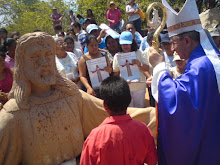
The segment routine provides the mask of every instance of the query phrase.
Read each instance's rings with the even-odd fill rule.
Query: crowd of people
[[[152,164],[157,164],[157,157],[156,150],[152,135],[149,129],[142,123],[134,121],[126,112],[128,107],[143,108],[147,107],[145,97],[147,88],[150,100],[150,106],[154,107],[158,101],[159,125],[160,132],[158,138],[159,163],[164,165],[169,164],[206,164],[210,161],[213,165],[217,164],[216,152],[206,159],[200,157],[207,154],[209,145],[216,149],[207,134],[211,135],[215,129],[212,125],[220,126],[217,117],[219,117],[219,103],[220,79],[218,74],[219,70],[219,66],[214,66],[219,64],[220,52],[220,24],[204,31],[193,23],[191,31],[184,27],[180,27],[182,31],[171,26],[180,22],[172,22],[170,15],[175,15],[176,11],[170,9],[165,0],[164,4],[167,8],[168,14],[167,28],[163,29],[159,37],[160,45],[160,54],[153,47],[153,36],[156,29],[149,28],[146,36],[143,36],[141,29],[141,19],[139,13],[140,8],[134,0],[129,0],[129,4],[125,7],[128,20],[120,30],[121,12],[117,8],[119,3],[112,1],[107,5],[109,9],[106,14],[106,18],[109,23],[109,27],[120,35],[116,38],[114,37],[104,29],[100,28],[91,9],[87,9],[87,17],[85,20],[80,14],[76,15],[72,10],[69,12],[71,21],[70,29],[65,32],[62,27],[62,21],[63,15],[57,12],[57,8],[53,8],[53,13],[51,16],[55,33],[53,37],[56,47],[56,70],[64,77],[70,80],[76,84],[78,88],[93,96],[104,100],[104,107],[110,116],[100,126],[93,130],[85,142],[82,153],[81,164],[141,164],[145,163]],[[20,37],[20,32],[13,32],[9,35],[5,28],[0,28],[0,98],[1,108],[8,100],[8,94],[12,87],[15,67],[15,52],[17,43]],[[100,88],[94,88],[89,75],[87,61],[102,58],[104,56],[107,64],[103,69],[110,77],[101,82]],[[135,65],[141,78],[137,81],[124,80],[120,71],[119,56],[128,53],[134,53],[135,57],[128,65]],[[181,156],[175,153],[177,148],[174,144],[181,148],[182,146]],[[192,126],[197,135],[186,131]],[[187,146],[182,145],[178,138],[186,141]],[[211,126],[206,126],[202,121],[210,122]],[[178,19],[188,21],[183,17],[177,15]],[[218,133],[213,142],[220,138],[220,134]],[[207,116],[208,109],[212,109],[211,114]],[[208,54],[217,54],[213,58]],[[197,114],[196,110],[200,110],[201,114]],[[216,97],[211,100],[206,97]],[[207,42],[204,36],[209,37]],[[216,146],[220,147],[219,141]],[[187,119],[187,117],[192,118],[192,120]],[[168,139],[163,137],[168,135]],[[187,8],[193,8],[193,5]],[[171,150],[166,148],[170,146]],[[35,31],[37,34],[40,30]],[[174,159],[172,155],[176,155]],[[170,133],[174,130],[175,133]],[[202,145],[203,142],[206,146]]]

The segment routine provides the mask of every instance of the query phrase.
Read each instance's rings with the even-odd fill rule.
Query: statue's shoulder
[[[14,112],[20,110],[17,104],[15,99],[10,99],[9,101],[4,104],[3,109],[5,109],[6,112]]]

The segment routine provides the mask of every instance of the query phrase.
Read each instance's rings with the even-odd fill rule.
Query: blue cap
[[[123,31],[125,32],[122,32],[119,38],[119,41],[120,45],[131,44],[132,44],[133,40],[133,36],[131,32],[127,31]]]
[[[166,34],[160,34],[161,39],[161,43],[170,43],[170,39],[168,33],[164,33]]]
[[[89,24],[86,29],[87,32],[90,33],[94,30],[98,30],[99,29],[97,25],[95,24]]]

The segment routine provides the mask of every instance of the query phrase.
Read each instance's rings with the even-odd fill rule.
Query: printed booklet
[[[135,52],[130,52],[128,53],[121,53],[117,55],[118,62],[120,70],[121,77],[122,77],[129,82],[139,82],[140,80],[140,76],[138,66],[136,64],[132,64],[132,60],[135,59],[136,59],[136,55]]]
[[[112,38],[117,39],[119,38],[120,34],[115,31],[105,24],[103,22],[102,25],[101,23],[99,27],[103,30],[104,29],[105,29],[107,34],[111,36]]]
[[[109,73],[104,70],[104,69],[107,65],[106,58],[104,57],[100,57],[100,58],[89,60],[86,61],[86,63],[90,79],[93,89],[97,89],[99,88],[102,81],[108,77],[109,77]]]

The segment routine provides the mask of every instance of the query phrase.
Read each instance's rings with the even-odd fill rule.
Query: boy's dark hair
[[[128,84],[123,78],[116,76],[111,76],[106,79],[102,81],[100,88],[100,94],[101,98],[105,101],[105,103],[110,110],[114,112],[122,112],[126,110],[129,105],[131,101],[131,97],[130,90]]]

